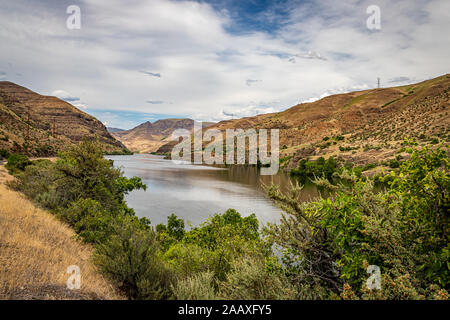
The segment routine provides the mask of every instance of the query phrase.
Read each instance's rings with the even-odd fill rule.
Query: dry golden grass
[[[90,260],[93,248],[76,240],[74,231],[68,226],[58,220],[48,212],[35,207],[31,202],[18,193],[7,188],[4,183],[13,177],[9,176],[4,167],[0,165],[0,298],[27,299],[118,299],[122,297],[117,294],[113,288],[98,272]],[[70,265],[78,265],[81,271],[81,290],[68,290],[66,284],[70,275],[65,272]]]

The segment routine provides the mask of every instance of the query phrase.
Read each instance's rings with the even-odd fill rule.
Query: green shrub
[[[368,163],[370,164],[366,164],[363,168],[362,171],[366,171],[377,167],[377,164],[375,163]]]
[[[32,164],[32,163],[27,156],[20,154],[11,154],[8,158],[8,163],[7,161],[6,167],[10,173],[14,174],[25,170],[26,167]]]
[[[172,290],[174,294],[175,299],[184,300],[213,300],[217,299],[216,291],[214,284],[214,274],[211,272],[202,272],[183,279],[180,279],[176,284],[172,286]]]
[[[3,149],[0,149],[0,159],[3,158],[7,159],[10,155],[10,154],[7,150]]]
[[[131,155],[135,154],[127,149],[123,148],[122,150],[118,151],[113,151],[105,152],[105,155]]]
[[[187,233],[183,239],[184,243],[194,244],[209,251],[210,259],[214,264],[208,267],[214,272],[216,277],[221,280],[225,279],[226,274],[230,271],[233,261],[237,258],[251,252],[268,250],[264,246],[260,239],[258,229],[258,221],[254,214],[243,218],[236,210],[230,209],[221,215],[217,214],[211,217],[199,227],[194,229]]]
[[[216,279],[221,281],[225,280],[227,274],[232,268],[234,261],[239,258],[246,255],[251,255],[257,252],[261,254],[270,255],[271,251],[269,245],[260,238],[258,221],[253,214],[247,217],[242,217],[236,210],[230,209],[221,215],[217,214],[211,217],[199,226],[184,234],[180,240],[170,235],[167,228],[158,227],[158,235],[162,242],[165,250],[164,257],[173,270],[182,276],[191,275],[196,273],[209,271],[213,272]],[[173,221],[178,220],[174,218]]]
[[[291,300],[297,298],[297,293],[295,289],[287,280],[282,272],[268,270],[265,261],[258,256],[239,259],[235,262],[232,273],[228,274],[225,282],[220,283],[220,291],[219,296],[224,299],[231,300]]]
[[[99,244],[94,255],[94,260],[104,274],[112,281],[131,299],[168,299],[171,295],[171,288],[173,281],[172,275],[159,255],[159,244],[155,231],[143,229],[138,220],[127,217],[123,222],[114,226],[115,232],[106,243]]]
[[[32,165],[28,165],[23,172],[16,172],[15,175],[17,179],[10,182],[9,185],[14,189],[22,192],[29,198],[35,201],[42,207],[53,210],[59,207],[61,203],[60,199],[62,195],[58,194],[63,191],[63,188],[58,189],[54,188],[55,181],[62,177],[54,168],[54,164],[47,160],[42,160],[40,161],[34,161]]]
[[[60,211],[59,216],[70,225],[71,225],[84,242],[93,243],[105,243],[109,237],[113,233],[113,229],[111,227],[113,223],[118,223],[119,217],[113,215],[109,212],[103,209],[100,203],[91,199],[81,199],[71,203],[67,209]]]
[[[398,160],[392,159],[394,160],[390,160],[389,163],[389,167],[392,168],[399,168],[400,166],[400,162]]]
[[[171,214],[168,218],[168,221],[167,226],[163,224],[158,224],[156,227],[157,232],[160,233],[167,233],[168,236],[176,240],[180,240],[184,237],[185,233],[185,224],[183,219],[179,219],[175,214]]]
[[[322,157],[320,157],[315,161],[309,161],[305,159],[301,160],[297,169],[291,169],[290,175],[299,178],[302,182],[306,182],[307,178],[324,177],[330,180],[333,178],[333,174],[339,171],[340,169],[337,162],[335,158],[331,157],[326,160]]]
[[[186,243],[178,242],[172,244],[164,254],[163,257],[169,267],[178,277],[183,278],[189,277],[202,272],[214,271],[216,265],[220,264],[219,257],[206,248],[203,248],[195,244],[188,244]]]
[[[339,149],[341,152],[350,151],[357,149],[359,148],[355,147],[347,146],[348,147],[339,146]]]
[[[146,189],[140,178],[134,177],[129,179],[124,177],[120,169],[114,167],[112,162],[103,157],[101,146],[97,141],[86,141],[61,154],[55,164],[47,160],[43,161],[30,162],[26,156],[11,155],[8,167],[12,169],[17,176],[18,180],[14,185],[16,189],[23,192],[32,199],[37,200],[43,207],[53,210],[60,208],[68,208],[72,202],[82,199],[91,199],[97,201],[105,211],[124,214],[133,214],[132,210],[126,206],[124,199],[125,195],[135,189]]]
[[[269,238],[283,251],[283,264],[286,274],[294,286],[301,288],[306,283],[309,289],[307,298],[374,298],[391,299],[449,297],[445,289],[450,281],[449,272],[450,245],[448,239],[450,228],[449,217],[450,207],[449,194],[450,186],[449,163],[446,151],[440,149],[434,150],[423,148],[412,153],[411,159],[401,164],[398,175],[392,171],[384,179],[388,179],[389,189],[385,192],[374,192],[372,179],[362,180],[345,172],[340,175],[340,179],[348,182],[338,186],[328,185],[336,192],[331,198],[305,203],[298,203],[300,188],[294,190],[286,196],[275,186],[268,188],[269,196],[277,202],[288,215],[279,225],[273,225],[268,231]],[[378,265],[381,269],[382,281],[385,285],[380,292],[376,293],[367,289],[365,282],[368,277],[366,271],[367,265]]]

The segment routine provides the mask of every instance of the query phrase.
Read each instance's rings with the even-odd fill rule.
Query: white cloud
[[[56,90],[52,92],[51,95],[59,98],[62,100],[69,102],[79,101],[81,99],[78,97],[76,97],[67,92],[63,90]]]
[[[157,97],[158,101],[172,101],[163,105],[163,114],[180,114],[207,119],[227,118],[222,111],[245,115],[265,110],[280,110],[296,104],[301,100],[309,100],[350,89],[375,87],[377,76],[384,82],[407,74],[410,79],[423,79],[449,72],[448,55],[450,44],[443,36],[443,30],[450,30],[450,2],[437,0],[397,1],[380,0],[382,27],[381,31],[373,32],[365,28],[367,6],[373,1],[360,0],[306,2],[287,9],[290,13],[281,29],[272,34],[261,32],[230,34],[225,29],[233,22],[226,11],[216,11],[208,4],[191,1],[135,0],[131,6],[126,0],[112,0],[80,1],[82,20],[82,30],[69,30],[65,28],[66,15],[64,6],[35,1],[31,10],[28,2],[18,0],[0,3],[0,42],[9,50],[0,50],[0,69],[12,75],[20,72],[23,76],[10,79],[41,93],[67,90],[65,97],[94,109],[130,110],[151,113],[162,113],[162,104],[147,103],[149,97]],[[266,108],[259,107],[254,101],[271,101]],[[82,103],[68,92],[75,93],[84,99]]]
[[[300,54],[293,55],[296,57],[306,59],[315,59],[327,61],[325,60],[328,60],[319,53],[312,51],[308,51],[308,52]]]
[[[314,102],[323,98],[333,95],[346,93],[355,91],[359,91],[366,90],[371,88],[372,87],[366,84],[361,84],[363,85],[356,85],[349,87],[345,87],[330,89],[326,91],[318,96],[314,96],[307,99],[303,101],[300,101],[300,103],[307,103]]]
[[[79,109],[82,109],[85,110],[89,108],[85,105],[87,104],[81,103],[73,103],[73,105]]]
[[[222,110],[222,114],[226,117],[230,118],[230,115],[235,118],[251,117],[252,116],[263,114],[272,113],[278,111],[280,111],[273,107],[272,107],[253,105],[248,105],[248,106],[241,108],[237,108],[230,111],[226,111]]]
[[[246,82],[247,86],[250,86],[254,84],[262,81],[263,80],[251,79],[247,79]]]
[[[389,83],[400,83],[411,82],[415,81],[415,80],[405,76],[398,76],[400,77],[395,77],[391,79],[388,80]]]

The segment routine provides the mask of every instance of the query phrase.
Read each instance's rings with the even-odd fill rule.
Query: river
[[[280,172],[273,176],[261,176],[258,169],[254,167],[234,166],[230,168],[219,168],[208,166],[188,164],[177,164],[160,156],[145,154],[138,154],[130,156],[110,156],[106,158],[114,160],[115,167],[121,167],[126,177],[136,176],[141,178],[147,186],[147,191],[139,190],[131,192],[126,198],[128,205],[135,210],[137,217],[148,217],[154,226],[160,223],[166,223],[168,216],[172,213],[185,220],[187,226],[197,226],[215,213],[222,213],[231,208],[236,209],[243,217],[255,213],[260,223],[277,223],[283,212],[268,199],[261,185],[261,181],[266,184],[273,182],[285,188],[289,187],[289,175]],[[309,186],[303,191],[302,200],[308,200],[318,195],[317,191],[313,186]]]

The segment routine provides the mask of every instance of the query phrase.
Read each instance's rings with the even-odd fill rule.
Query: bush
[[[264,260],[259,257],[248,257],[237,260],[234,266],[234,270],[227,277],[227,281],[221,283],[219,296],[224,299],[231,300],[291,300],[296,298],[297,294],[295,288],[290,284],[282,273],[277,271],[269,271]]]
[[[305,159],[301,160],[297,169],[291,169],[290,175],[299,178],[302,182],[306,182],[307,179],[311,179],[317,177],[324,177],[330,180],[332,180],[334,173],[339,171],[340,169],[337,162],[335,158],[331,157],[326,160],[322,157],[320,157],[315,161],[309,161]]]
[[[86,141],[62,154],[56,165],[56,170],[62,174],[62,179],[58,180],[58,184],[65,189],[62,206],[66,207],[71,202],[80,199],[92,199],[98,201],[104,209],[109,211],[120,210],[129,211],[123,201],[125,194],[135,189],[145,189],[145,186],[140,179],[135,177],[130,179],[125,178],[120,169],[113,167],[113,162],[104,158],[102,151],[101,146],[97,141]]]
[[[125,148],[121,149],[123,150],[117,151],[118,150],[114,151],[109,151],[105,152],[105,155],[133,155],[134,153]]]
[[[7,168],[12,168],[18,179],[12,186],[18,190],[23,192],[30,198],[39,202],[44,207],[53,211],[59,208],[68,208],[72,203],[81,199],[91,199],[97,201],[105,211],[123,214],[133,214],[132,210],[126,206],[124,199],[125,195],[135,189],[146,189],[140,178],[133,177],[129,179],[124,177],[120,169],[114,168],[113,162],[103,158],[100,143],[86,140],[61,155],[57,162],[53,163],[47,160],[30,162],[26,156],[11,155]]]
[[[191,276],[197,273],[209,271],[213,272],[215,279],[219,281],[224,281],[227,275],[232,269],[233,264],[236,259],[248,255],[252,255],[256,253],[262,254],[267,256],[271,254],[270,246],[261,239],[258,228],[258,221],[254,214],[243,218],[236,210],[230,209],[221,215],[217,214],[211,217],[201,225],[184,234],[182,238],[177,240],[167,232],[168,228],[158,227],[159,232],[158,235],[162,242],[165,250],[164,257],[173,270],[181,277]]]
[[[389,163],[389,167],[392,168],[399,168],[400,166],[400,162],[398,160],[394,159],[392,160],[390,160]]]
[[[213,300],[217,299],[216,292],[214,285],[214,274],[211,272],[201,272],[190,277],[183,279],[179,280],[176,284],[172,286],[172,290],[174,294],[175,299],[184,300]]]
[[[412,153],[410,160],[404,162],[400,167],[398,175],[392,172],[382,178],[389,181],[389,189],[385,192],[374,192],[372,179],[361,180],[345,171],[339,177],[347,183],[338,186],[328,185],[336,192],[331,198],[305,203],[298,203],[300,188],[293,190],[291,194],[285,196],[276,186],[268,187],[269,196],[277,202],[288,214],[279,225],[273,225],[268,231],[269,238],[284,252],[283,259],[285,272],[293,285],[299,287],[308,285],[308,298],[374,298],[391,299],[448,297],[445,289],[450,281],[449,272],[450,244],[448,243],[450,203],[449,199],[450,181],[448,156],[444,150],[423,148]],[[367,277],[366,269],[368,265],[380,266],[383,286],[380,292],[369,291],[365,285]]]
[[[3,159],[7,159],[10,155],[8,151],[4,149],[0,149],[0,159],[5,158]]]
[[[11,174],[14,174],[25,170],[26,167],[32,164],[32,163],[27,156],[20,154],[11,154],[8,158],[8,163],[7,161],[6,167]]]
[[[375,163],[368,163],[370,164],[366,164],[363,168],[362,171],[366,171],[377,167],[377,164]]]
[[[116,284],[118,288],[124,292],[130,299],[168,299],[171,295],[171,288],[173,280],[172,275],[159,255],[159,243],[155,232],[151,230],[144,230],[135,218],[127,217],[123,223],[114,225],[115,232],[106,243],[97,246],[97,250],[94,256],[94,260],[101,269],[104,274]]]
[[[99,202],[91,199],[81,199],[71,203],[69,207],[59,213],[60,218],[71,225],[84,242],[93,243],[105,243],[109,237],[113,233],[113,229],[111,227],[113,223],[117,223],[119,217],[111,215],[111,213],[104,210]],[[113,220],[117,217],[117,221]]]
[[[344,146],[339,146],[339,150],[342,152],[351,151],[357,149],[359,148],[357,147],[353,147],[349,146],[343,147]]]
[[[336,141],[341,141],[345,139],[342,135],[337,135],[339,136],[334,136],[332,139]]]
[[[177,243],[171,245],[167,251],[163,255],[165,261],[172,271],[180,278],[190,277],[202,272],[207,272],[216,270],[215,266],[220,264],[219,256],[210,251],[195,244]]]
[[[185,227],[184,220],[182,219],[177,218],[176,214],[172,214],[168,217],[168,221],[167,226],[163,224],[158,224],[156,227],[157,232],[162,233],[167,233],[167,235],[175,240],[180,240],[184,237],[185,233]]]

